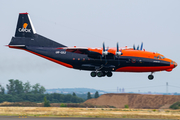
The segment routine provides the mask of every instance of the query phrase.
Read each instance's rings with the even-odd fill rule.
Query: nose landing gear
[[[149,80],[153,80],[154,78],[153,74],[152,76],[153,73],[153,71],[148,77]]]

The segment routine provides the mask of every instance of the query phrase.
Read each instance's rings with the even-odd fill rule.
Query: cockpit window
[[[165,59],[165,57],[163,56],[160,57],[163,59]]]
[[[164,59],[165,57],[161,55],[156,56],[158,57],[154,56],[154,59]]]
[[[157,59],[160,59],[160,56],[157,56]]]

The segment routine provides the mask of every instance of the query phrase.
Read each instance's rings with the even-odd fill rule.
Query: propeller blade
[[[139,50],[139,46],[138,44],[137,50]]]
[[[118,56],[122,55],[122,48],[119,52],[119,45],[117,41],[117,45],[116,56],[120,57]]]
[[[102,57],[106,56],[107,54],[108,56],[108,51],[106,51],[110,48],[107,48],[107,50],[105,50],[105,43],[103,41],[103,46]]]
[[[103,41],[103,53],[105,50],[105,43]]]
[[[117,52],[119,52],[119,45],[117,41]]]
[[[143,48],[143,43],[142,41],[140,50],[144,49]]]
[[[133,48],[135,50],[136,50],[135,45],[134,43]]]

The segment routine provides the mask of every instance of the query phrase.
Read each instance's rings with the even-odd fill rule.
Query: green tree
[[[92,98],[90,92],[88,92],[87,95],[87,99],[91,99]]]
[[[67,107],[67,104],[62,103],[61,102],[60,107]]]
[[[6,85],[8,92],[6,93],[14,95],[15,94],[19,94],[23,93],[23,83],[22,82],[18,80],[10,79],[9,82],[10,83]]]
[[[37,83],[33,86],[32,87],[32,93],[37,94],[44,94],[46,90],[42,85],[41,87],[39,83]]]
[[[99,94],[97,90],[94,96],[94,98],[98,98],[99,96]]]
[[[46,95],[44,98],[44,107],[50,107],[50,102],[46,99]]]
[[[23,89],[23,85],[22,81],[16,80],[14,81],[15,87],[14,85],[15,89],[15,94],[19,94],[24,93]]]
[[[129,106],[127,105],[124,106],[125,108],[129,108]]]
[[[172,109],[180,109],[180,101],[176,102],[169,107]]]
[[[47,91],[46,90],[42,85],[39,89],[39,94],[43,94]]]
[[[23,89],[24,93],[30,93],[31,91],[31,85],[27,80],[27,82],[23,84]]]
[[[5,94],[5,88],[0,85],[0,94],[3,95]]]
[[[41,84],[37,83],[33,86],[32,87],[32,93],[37,94],[39,93],[40,85]]]
[[[76,96],[75,92],[73,92],[73,96]]]
[[[6,92],[9,94],[13,94],[11,95],[15,94],[15,88],[14,79],[10,79],[9,82],[10,83],[6,85],[6,87],[8,91]]]

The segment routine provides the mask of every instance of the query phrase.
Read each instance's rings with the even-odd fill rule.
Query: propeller
[[[122,55],[122,50],[119,51],[119,45],[117,41],[117,46],[116,50],[117,48],[116,53],[117,57],[118,56]]]
[[[137,48],[137,49],[136,48],[134,44],[133,47],[134,50],[143,50],[143,43],[142,41],[141,46],[139,49],[139,44]]]
[[[103,48],[102,55],[103,57],[107,55],[108,55],[108,51],[109,47],[108,46],[106,50],[105,47],[105,43],[103,41]]]

